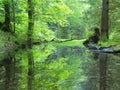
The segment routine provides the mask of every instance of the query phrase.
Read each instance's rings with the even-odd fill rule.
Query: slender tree
[[[10,0],[6,0],[4,3],[4,7],[5,15],[5,23],[4,21],[5,27],[3,29],[4,31],[11,32],[11,28],[10,24],[11,20],[10,13]]]
[[[101,25],[101,40],[104,41],[108,40],[109,36],[109,17],[108,13],[109,9],[109,0],[103,0],[102,3],[102,12]]]
[[[34,81],[34,59],[32,49],[32,36],[34,25],[34,16],[33,18],[34,14],[34,7],[33,0],[28,0],[28,49],[29,47],[28,56],[28,90],[33,90],[34,86],[33,79]]]
[[[15,20],[15,4],[14,0],[11,0],[12,6],[12,13],[13,25],[13,31],[15,34],[15,23],[16,25]]]
[[[34,13],[34,9],[33,0],[28,0],[28,47],[30,47],[31,49],[32,45],[32,36],[34,25],[34,17],[33,19]]]

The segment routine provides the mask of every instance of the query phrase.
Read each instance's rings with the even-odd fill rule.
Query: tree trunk
[[[12,4],[12,17],[13,27],[12,27],[14,34],[15,32],[15,24],[16,26],[15,19],[15,4],[14,0],[11,0]]]
[[[3,31],[11,32],[11,28],[10,23],[11,22],[10,17],[10,0],[6,1],[4,3],[5,16],[5,23],[4,21],[5,27],[4,26]]]
[[[109,13],[108,15],[109,7],[109,0],[103,0],[102,7],[102,12],[101,25],[101,40],[104,41],[108,40],[109,36]]]
[[[32,36],[34,25],[34,17],[33,19],[34,13],[34,7],[33,0],[28,0],[28,49],[29,47],[28,56],[28,90],[34,90],[34,59],[32,49]]]
[[[34,25],[34,17],[33,19],[34,13],[34,8],[33,1],[32,0],[28,0],[28,47],[31,48],[32,46],[32,36]]]

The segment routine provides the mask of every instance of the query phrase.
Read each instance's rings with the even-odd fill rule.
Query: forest
[[[119,71],[120,65],[120,28],[120,0],[0,0],[0,90],[120,90],[120,81],[119,77],[120,75]]]
[[[0,33],[2,38],[1,39],[1,44],[6,43],[3,41],[14,43],[18,45],[22,44],[26,44],[28,40],[28,38],[31,38],[32,42],[36,43],[39,42],[39,43],[53,41],[58,41],[62,39],[75,40],[79,40],[87,38],[93,33],[93,29],[96,27],[100,28],[101,36],[101,42],[105,40],[105,43],[115,44],[119,44],[119,21],[120,23],[119,14],[119,1],[114,1],[104,0],[105,4],[102,4],[102,0],[96,0],[98,1],[90,0],[62,0],[33,0],[28,1],[16,0],[1,0],[0,3],[0,17],[1,15],[0,22]],[[105,3],[108,2],[109,4]]]

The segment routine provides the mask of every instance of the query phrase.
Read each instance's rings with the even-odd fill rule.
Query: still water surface
[[[0,90],[120,90],[120,54],[116,54],[96,53],[90,52],[90,51],[82,47],[74,46],[57,46],[50,44],[46,45],[34,46],[32,50],[23,49],[15,52],[14,53],[10,52],[6,52],[7,54],[8,55],[4,55],[2,52],[0,56],[1,57],[0,62]]]

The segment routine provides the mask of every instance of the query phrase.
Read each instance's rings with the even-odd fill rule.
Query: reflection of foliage
[[[49,43],[50,44],[42,44],[38,46],[33,46],[34,65],[34,77],[35,79],[33,80],[35,88],[32,90],[89,90],[91,87],[91,90],[97,90],[99,87],[99,59],[100,55],[97,53],[92,53],[80,47],[75,46],[72,44],[76,41],[72,41],[71,44],[71,45],[66,46],[67,44],[67,42],[57,45],[59,44],[54,44],[56,47]],[[16,81],[16,86],[18,90],[27,90],[28,76],[28,63],[27,50],[23,49],[25,50],[20,50],[20,51],[16,53],[15,58],[16,56],[16,69],[15,67],[16,73],[15,72]],[[119,75],[120,75],[118,71],[120,66],[119,57],[114,55],[109,54],[108,56],[109,58],[108,64],[109,64],[107,72],[108,75],[107,82],[109,90],[116,89],[114,90],[119,90]],[[2,74],[4,73],[2,69],[0,69],[1,71],[0,75],[4,75]],[[0,83],[1,86],[4,81],[1,80]]]
[[[54,74],[52,74],[53,77],[55,73],[56,75],[57,73],[57,75],[61,81],[62,80],[67,79],[67,78],[71,73],[72,72],[67,70],[66,71],[65,66],[67,66],[67,63],[65,61],[66,59],[65,58],[61,58],[58,62],[56,61],[51,62],[48,67],[49,69],[54,71]],[[61,72],[62,72],[62,73],[61,74]]]
[[[35,62],[39,63],[40,62],[45,62],[45,60],[52,52],[52,50],[53,52],[55,48],[51,45],[47,46],[43,44],[43,45],[40,46],[42,47],[38,46],[34,46],[33,49],[34,54]]]
[[[120,60],[119,53],[117,57],[117,55],[108,55],[108,60],[109,58],[108,65],[109,63],[108,69],[107,73],[108,71],[108,80],[107,78],[108,82],[108,86],[109,90],[119,90],[120,88],[119,84],[120,86],[120,77],[119,79],[120,75],[120,68],[119,70],[120,66]]]
[[[54,57],[50,59],[49,60],[48,58],[46,62],[41,62],[40,64],[40,62],[35,64],[36,66],[36,79],[37,87],[35,88],[44,88],[46,90],[46,88],[49,88],[49,90],[54,90],[52,89],[59,90],[64,90],[62,89],[70,90],[74,89],[74,86],[76,86],[81,82],[85,80],[85,77],[82,75],[81,74],[82,70],[79,68],[81,64],[81,58],[80,58],[78,53],[76,56],[77,49],[70,47],[72,48],[68,47],[61,47],[57,48],[56,52],[55,52],[49,56]],[[54,56],[54,55],[56,55],[55,59]],[[66,57],[68,58],[65,58]]]
[[[66,63],[67,58],[66,60],[66,58],[62,58],[58,61],[53,61],[48,64],[42,63],[38,63],[36,66],[36,71],[37,69],[36,74],[37,72],[36,77],[36,81],[37,85],[36,88],[40,88],[45,90],[49,89],[50,90],[54,90],[52,89],[57,90],[62,90],[59,88],[61,87],[57,85],[58,82],[62,82],[60,81],[67,79],[71,74],[73,72],[67,69],[65,69],[65,66],[69,65]]]

